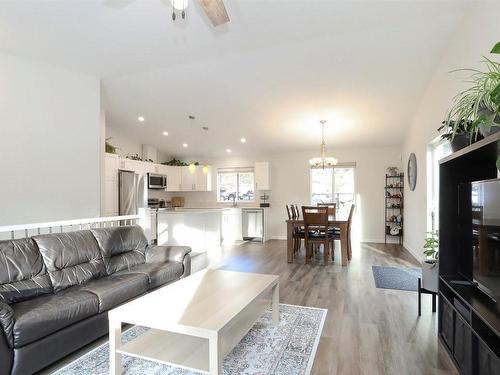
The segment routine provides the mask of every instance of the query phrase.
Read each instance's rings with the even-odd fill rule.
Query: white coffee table
[[[204,270],[157,290],[114,309],[109,312],[109,326],[110,372],[114,374],[120,374],[122,370],[121,358],[122,354],[210,374],[222,374],[223,359],[242,339],[269,305],[271,294],[273,324],[277,325],[279,321],[279,276],[218,270]],[[150,328],[148,331],[126,344],[121,344],[122,322]]]

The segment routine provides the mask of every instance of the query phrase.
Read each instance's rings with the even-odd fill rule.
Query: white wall
[[[272,190],[270,194],[271,237],[284,239],[286,235],[286,229],[285,220],[286,216],[285,205],[291,203],[302,205],[310,205],[310,171],[308,160],[312,157],[317,156],[319,149],[308,152],[300,152],[277,155],[264,156],[257,158],[231,158],[207,160],[214,168],[213,181],[212,180],[213,191],[204,193],[197,192],[179,193],[153,193],[157,197],[168,198],[172,196],[185,196],[187,206],[196,207],[218,206],[215,189],[217,168],[224,167],[244,167],[253,166],[254,161],[269,161],[271,165],[271,178]],[[350,162],[356,162],[357,217],[360,239],[364,241],[375,242],[384,242],[384,190],[386,167],[391,166],[401,166],[401,151],[399,145],[389,147],[335,149],[331,152],[341,163]]]
[[[409,191],[406,184],[405,193],[405,247],[417,257],[422,259],[422,250],[426,229],[427,216],[426,167],[426,152],[427,146],[438,134],[436,130],[439,126],[452,99],[465,86],[461,81],[463,74],[448,74],[451,70],[459,68],[481,68],[480,60],[483,55],[487,55],[495,43],[500,41],[500,2],[477,2],[472,6],[453,36],[448,48],[443,52],[443,56],[430,81],[425,94],[422,99],[417,105],[415,114],[411,121],[411,126],[403,145],[403,159],[405,166],[411,152],[416,153],[418,165],[418,179],[415,191]]]
[[[99,162],[100,146],[100,84],[97,78],[68,71],[8,55],[0,55],[0,169],[1,173],[0,192],[0,225],[18,224],[63,219],[99,216],[100,192]]]

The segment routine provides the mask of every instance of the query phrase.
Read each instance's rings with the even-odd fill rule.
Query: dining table
[[[340,231],[341,253],[341,262],[342,266],[347,266],[352,255],[348,245],[348,215],[336,214],[338,215],[329,215],[328,220],[328,226],[338,228]],[[293,240],[293,235],[295,228],[304,227],[304,219],[299,218],[286,219],[287,227],[287,263],[293,263],[294,259]]]

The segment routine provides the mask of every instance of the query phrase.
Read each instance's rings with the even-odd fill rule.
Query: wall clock
[[[408,160],[407,173],[408,179],[408,183],[411,191],[414,191],[416,186],[417,178],[417,164],[416,155],[413,153],[411,153]]]

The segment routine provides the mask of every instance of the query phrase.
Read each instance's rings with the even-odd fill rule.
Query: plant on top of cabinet
[[[110,140],[113,138],[111,137],[107,138],[106,137],[105,144],[105,152],[108,153],[113,154],[117,154],[117,150],[120,149],[110,143]]]
[[[132,155],[128,154],[127,154],[126,158],[131,160],[138,161],[143,161],[153,163],[155,162],[151,159],[145,159],[141,158],[137,153]]]
[[[476,141],[478,132],[485,137],[495,132],[500,131],[500,63],[484,56],[482,62],[484,65],[484,70],[472,69],[463,69],[455,70],[454,72],[461,71],[470,72],[470,76],[465,80],[472,86],[456,95],[451,106],[448,111],[444,123],[444,127],[448,129],[445,136],[453,141],[456,136],[469,132],[469,143]],[[491,53],[499,53],[498,43],[493,48]]]
[[[171,160],[164,162],[161,163],[161,164],[169,166],[187,166],[191,164],[197,166],[201,164],[199,162],[195,162],[187,163],[179,159],[173,158]]]

